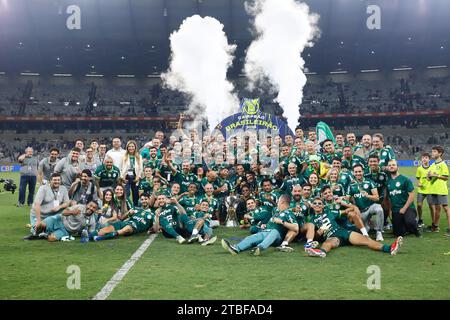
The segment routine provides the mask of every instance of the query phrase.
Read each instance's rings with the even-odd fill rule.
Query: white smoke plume
[[[303,71],[305,62],[301,56],[304,48],[313,46],[313,40],[320,36],[318,25],[319,15],[310,13],[308,5],[291,0],[256,0],[252,2],[246,2],[246,9],[254,18],[253,24],[255,39],[248,48],[245,62],[244,71],[249,80],[249,87],[251,91],[255,85],[268,79],[278,94],[275,100],[284,110],[284,115],[288,120],[289,127],[294,131],[300,115],[299,109],[303,96],[303,88],[307,80]]]
[[[238,111],[239,103],[237,96],[233,94],[234,86],[226,78],[227,69],[231,66],[234,56],[236,45],[229,45],[222,24],[214,18],[195,15],[184,19],[178,31],[174,31],[170,36],[171,56],[170,66],[168,72],[162,75],[163,82],[168,88],[186,93],[192,97],[187,114],[193,116],[195,121],[199,121],[206,116],[211,130],[225,117]]]

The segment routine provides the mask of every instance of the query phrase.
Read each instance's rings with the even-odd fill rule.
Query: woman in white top
[[[126,152],[122,159],[121,174],[121,178],[123,179],[127,198],[130,199],[130,192],[132,195],[132,200],[133,206],[137,206],[139,199],[139,184],[141,177],[143,173],[143,162],[137,147],[137,143],[131,139],[126,145]]]

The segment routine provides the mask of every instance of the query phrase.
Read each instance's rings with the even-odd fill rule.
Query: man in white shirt
[[[106,157],[110,157],[113,159],[113,163],[116,167],[121,168],[122,166],[122,159],[126,152],[125,150],[121,148],[121,140],[118,138],[114,138],[112,142],[113,144],[113,149],[111,149],[106,153]]]

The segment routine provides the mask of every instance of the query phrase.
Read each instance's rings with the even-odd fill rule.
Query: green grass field
[[[441,233],[424,234],[423,238],[407,237],[400,253],[396,256],[371,251],[365,248],[347,247],[336,249],[325,259],[305,257],[302,243],[294,244],[295,253],[276,253],[272,247],[257,258],[245,252],[235,257],[225,252],[218,241],[214,246],[204,247],[197,245],[180,245],[159,235],[149,248],[110,295],[109,299],[323,299],[450,299],[450,255],[443,254],[450,251],[450,240]],[[0,193],[0,255],[3,269],[0,275],[0,299],[92,299],[115,273],[131,256],[148,236],[142,235],[94,243],[67,242],[51,243],[44,241],[22,241],[28,231],[25,226],[29,221],[29,207],[15,208],[18,194]],[[381,274],[381,290],[369,290],[366,285],[368,277],[367,268],[372,265],[380,266]],[[81,289],[68,290],[66,283],[69,275],[66,271],[70,265],[80,266],[81,274]],[[222,227],[215,230],[218,237],[234,237],[243,238],[248,232],[236,229]],[[402,168],[402,173],[412,177],[415,173],[415,168]],[[18,181],[18,174],[1,174],[2,178],[11,177]],[[446,216],[441,217],[441,230],[446,230]],[[385,240],[390,243],[394,237],[391,233],[385,233]],[[428,209],[423,213],[426,224],[430,221]]]

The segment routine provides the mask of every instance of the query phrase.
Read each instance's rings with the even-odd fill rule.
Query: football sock
[[[381,252],[382,251],[388,253],[390,253],[390,246],[385,244],[382,246]]]
[[[288,244],[288,242],[287,241],[283,241],[281,245],[282,246],[287,246]]]
[[[117,234],[117,232],[112,232],[108,233],[101,237],[104,239],[110,239],[114,238]]]
[[[360,229],[360,230],[364,236],[368,236],[368,233],[366,228],[364,227]]]
[[[194,236],[198,234],[198,230],[197,229],[193,229],[192,234],[192,236]]]

